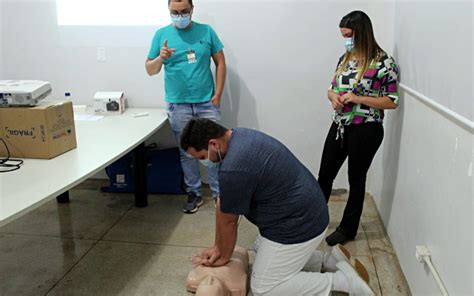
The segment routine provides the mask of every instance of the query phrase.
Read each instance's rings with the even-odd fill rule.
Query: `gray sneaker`
[[[193,213],[197,212],[198,208],[203,204],[203,201],[201,196],[197,196],[195,192],[189,192],[187,201],[184,205],[183,208],[183,212],[186,213]]]

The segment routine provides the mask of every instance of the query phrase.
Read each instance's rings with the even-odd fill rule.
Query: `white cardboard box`
[[[95,93],[93,107],[94,113],[101,114],[122,114],[125,110],[125,99],[124,92],[120,91],[100,91]]]

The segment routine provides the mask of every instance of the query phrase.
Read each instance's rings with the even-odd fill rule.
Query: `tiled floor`
[[[150,195],[150,206],[140,209],[133,206],[133,194],[104,194],[98,190],[104,182],[100,180],[89,180],[70,192],[71,200],[70,204],[58,204],[52,201],[5,226],[0,229],[0,295],[187,295],[185,288],[186,277],[191,268],[190,258],[204,247],[211,245],[214,239],[214,207],[209,198],[195,215],[182,215],[181,208],[186,196]],[[367,196],[359,233],[355,241],[350,242],[345,246],[366,265],[370,275],[370,284],[379,295],[410,295],[409,290],[372,199]],[[330,204],[331,222],[328,234],[335,228],[343,212],[347,197],[343,191],[332,197]],[[257,229],[244,218],[239,226],[238,245],[251,248]],[[328,249],[324,242],[320,249]]]

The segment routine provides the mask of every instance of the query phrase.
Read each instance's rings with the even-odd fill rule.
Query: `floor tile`
[[[361,217],[361,223],[363,223],[367,221],[376,220],[380,220],[380,217],[375,203],[372,197],[368,194],[367,193],[364,202],[364,206],[363,211]]]
[[[369,245],[367,241],[365,233],[360,228],[354,240],[349,241],[344,244],[345,247],[355,256],[370,256],[371,254]]]
[[[347,202],[348,194],[349,193],[347,189],[333,189],[331,193],[330,201],[343,201]]]
[[[378,216],[377,218],[367,219],[361,223],[362,228],[365,233],[367,238],[369,241],[373,239],[382,239],[388,236],[386,232],[385,228],[380,218]]]
[[[23,216],[0,228],[0,233],[9,233],[39,235],[85,239],[100,239],[133,205],[133,196],[129,194],[107,194],[91,190],[79,190],[75,189],[70,191],[70,203],[58,204],[56,200],[52,200],[35,210]]]
[[[411,295],[405,278],[402,272],[398,261],[396,256],[391,252],[384,251],[380,249],[372,249],[372,256],[377,274],[378,280],[380,285],[381,291],[383,295]]]
[[[332,201],[332,200],[328,203],[330,220],[332,222],[336,222],[338,225],[341,220],[343,216],[344,211],[346,204],[346,202],[340,201]]]
[[[199,248],[132,243],[99,242],[52,291],[49,295],[168,295],[187,295],[185,286],[187,275],[192,270],[191,259],[199,250]]]
[[[211,199],[206,198],[203,206],[195,214],[186,214],[182,212],[182,207],[187,198],[186,196],[160,195],[150,197],[149,206],[145,208],[133,208],[104,236],[104,240],[136,242],[190,246],[206,247],[213,243],[215,238],[215,210],[214,205]]]
[[[374,216],[370,218],[367,215],[365,220],[362,224],[371,253],[376,270],[381,291],[383,295],[410,295],[410,291],[405,277],[402,271],[392,245],[381,220],[379,216]]]
[[[61,238],[4,234],[0,234],[0,272],[1,276],[0,285],[0,295],[44,295],[76,262],[90,249],[94,242],[89,240],[78,240],[66,238]]]

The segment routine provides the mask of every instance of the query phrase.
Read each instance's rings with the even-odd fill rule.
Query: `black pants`
[[[343,139],[336,140],[337,126],[334,122],[331,126],[324,145],[318,180],[327,202],[328,202],[332,189],[333,182],[346,158],[348,156],[348,178],[350,188],[348,201],[344,211],[344,214],[339,226],[339,230],[346,235],[350,237],[355,237],[359,224],[362,212],[365,193],[366,177],[368,170],[377,151],[382,142],[384,134],[382,123],[367,123],[345,126]]]

